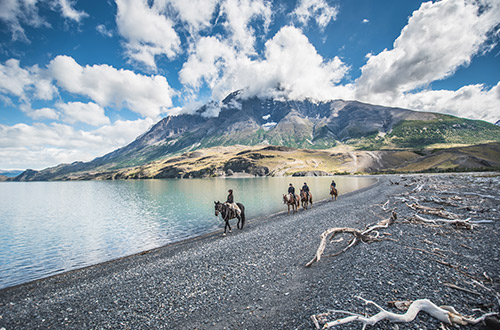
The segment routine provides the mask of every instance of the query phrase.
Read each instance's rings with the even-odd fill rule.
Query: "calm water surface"
[[[194,179],[182,180],[97,181],[51,182],[0,182],[0,289],[63,272],[132,254],[216,230],[223,227],[222,221],[214,216],[214,200],[225,201],[229,187],[234,190],[235,200],[245,205],[247,220],[287,209],[282,203],[282,194],[286,192],[289,182],[293,183],[297,190],[307,180],[316,201],[328,198],[331,177],[305,178],[287,178]],[[340,195],[372,184],[375,178],[335,177]]]

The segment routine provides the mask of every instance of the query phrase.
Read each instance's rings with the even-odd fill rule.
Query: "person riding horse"
[[[239,216],[241,215],[241,211],[237,204],[234,201],[233,190],[231,189],[228,190],[229,195],[227,197],[226,203],[229,207],[232,210]]]
[[[310,190],[306,182],[304,182],[304,184],[301,190],[302,191],[309,197],[310,195]]]
[[[332,181],[330,185],[330,194],[332,198],[333,201],[334,197],[336,201],[337,200],[338,192],[336,188],[336,183],[332,178]]]
[[[296,201],[295,190],[295,189],[292,184],[291,182],[289,185],[288,192],[291,201],[294,202]]]

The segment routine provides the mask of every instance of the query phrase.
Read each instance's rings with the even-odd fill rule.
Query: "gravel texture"
[[[499,246],[500,212],[500,177],[495,175],[458,174],[440,175],[377,176],[379,182],[360,191],[340,196],[337,201],[325,201],[314,204],[313,208],[293,215],[282,213],[263,218],[249,220],[243,231],[235,230],[225,238],[218,232],[139,254],[0,291],[0,329],[314,329],[310,315],[337,309],[372,315],[378,312],[372,306],[367,307],[356,296],[371,300],[392,311],[399,312],[387,306],[388,301],[427,298],[439,305],[452,305],[462,314],[473,315],[500,309],[494,292],[500,292],[500,250]],[[326,228],[347,226],[360,229],[390,216],[381,206],[387,201],[386,207],[397,212],[398,218],[395,224],[379,233],[390,240],[357,245],[336,257],[325,257],[309,268],[303,267],[314,255],[319,243],[319,236]],[[418,201],[422,205],[445,208],[465,219],[494,221],[475,226],[471,231],[450,225],[424,225],[410,221],[416,212],[405,205]],[[384,320],[369,329],[441,329],[440,323],[420,313],[413,322],[395,325]],[[336,252],[343,242],[327,246],[326,254]],[[343,329],[362,329],[360,322],[339,327]],[[472,291],[467,292],[448,287],[446,282]],[[454,206],[435,203],[437,197]],[[437,217],[430,215],[421,215],[429,219]],[[478,280],[484,287],[472,281]]]

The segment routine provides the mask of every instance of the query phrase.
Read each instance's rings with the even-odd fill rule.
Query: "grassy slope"
[[[466,171],[471,170],[500,170],[500,143],[492,143],[485,145],[444,149],[440,150],[428,150],[420,153],[404,150],[366,151],[354,150],[351,146],[343,145],[327,150],[296,149],[283,147],[249,146],[233,146],[209,148],[170,157],[141,166],[112,171],[97,171],[93,173],[76,173],[56,179],[127,179],[179,177],[205,177],[226,175],[227,164],[238,162],[251,166],[248,168],[263,167],[268,168],[268,175],[275,176],[285,176],[300,172],[315,172],[325,174],[392,172],[402,173],[409,172]]]

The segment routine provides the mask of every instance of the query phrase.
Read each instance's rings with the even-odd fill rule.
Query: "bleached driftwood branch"
[[[314,258],[304,266],[309,267],[315,262],[319,262],[321,258],[325,249],[328,240],[332,241],[337,234],[342,233],[347,233],[353,235],[352,239],[346,247],[340,251],[330,256],[335,256],[339,255],[347,250],[361,241],[362,242],[369,243],[375,241],[379,241],[379,234],[377,230],[386,228],[390,225],[396,220],[397,216],[395,211],[393,211],[391,216],[389,219],[385,219],[381,221],[375,225],[369,227],[363,231],[348,227],[337,227],[331,228],[323,232],[320,236],[320,243],[315,255]]]
[[[410,322],[415,319],[419,312],[424,312],[444,323],[452,325],[463,325],[476,324],[482,321],[487,317],[499,314],[497,313],[487,313],[478,318],[471,318],[464,316],[459,313],[451,306],[443,306],[439,307],[427,299],[421,299],[411,302],[405,314],[398,314],[387,311],[374,302],[358,297],[356,297],[362,300],[367,304],[370,304],[378,308],[380,312],[370,317],[342,310],[335,310],[328,313],[319,314],[315,316],[316,320],[325,320],[329,314],[336,313],[340,313],[350,315],[346,317],[327,322],[324,322],[323,329],[326,329],[356,321],[363,323],[363,329],[369,325],[373,325],[382,320],[387,320],[393,322]],[[314,324],[319,326],[319,321]],[[403,306],[409,302],[404,302]]]
[[[422,217],[417,214],[415,214],[412,219],[417,222],[430,223],[436,224],[439,223],[451,224],[468,229],[473,229],[473,223],[470,222],[471,218],[468,218],[464,220],[458,219],[449,220],[445,219],[427,219]]]
[[[406,203],[407,206],[412,209],[421,213],[433,215],[443,218],[452,220],[454,219],[458,219],[459,217],[458,215],[447,211],[442,208],[437,208],[425,206],[421,205],[417,203],[410,204]]]

